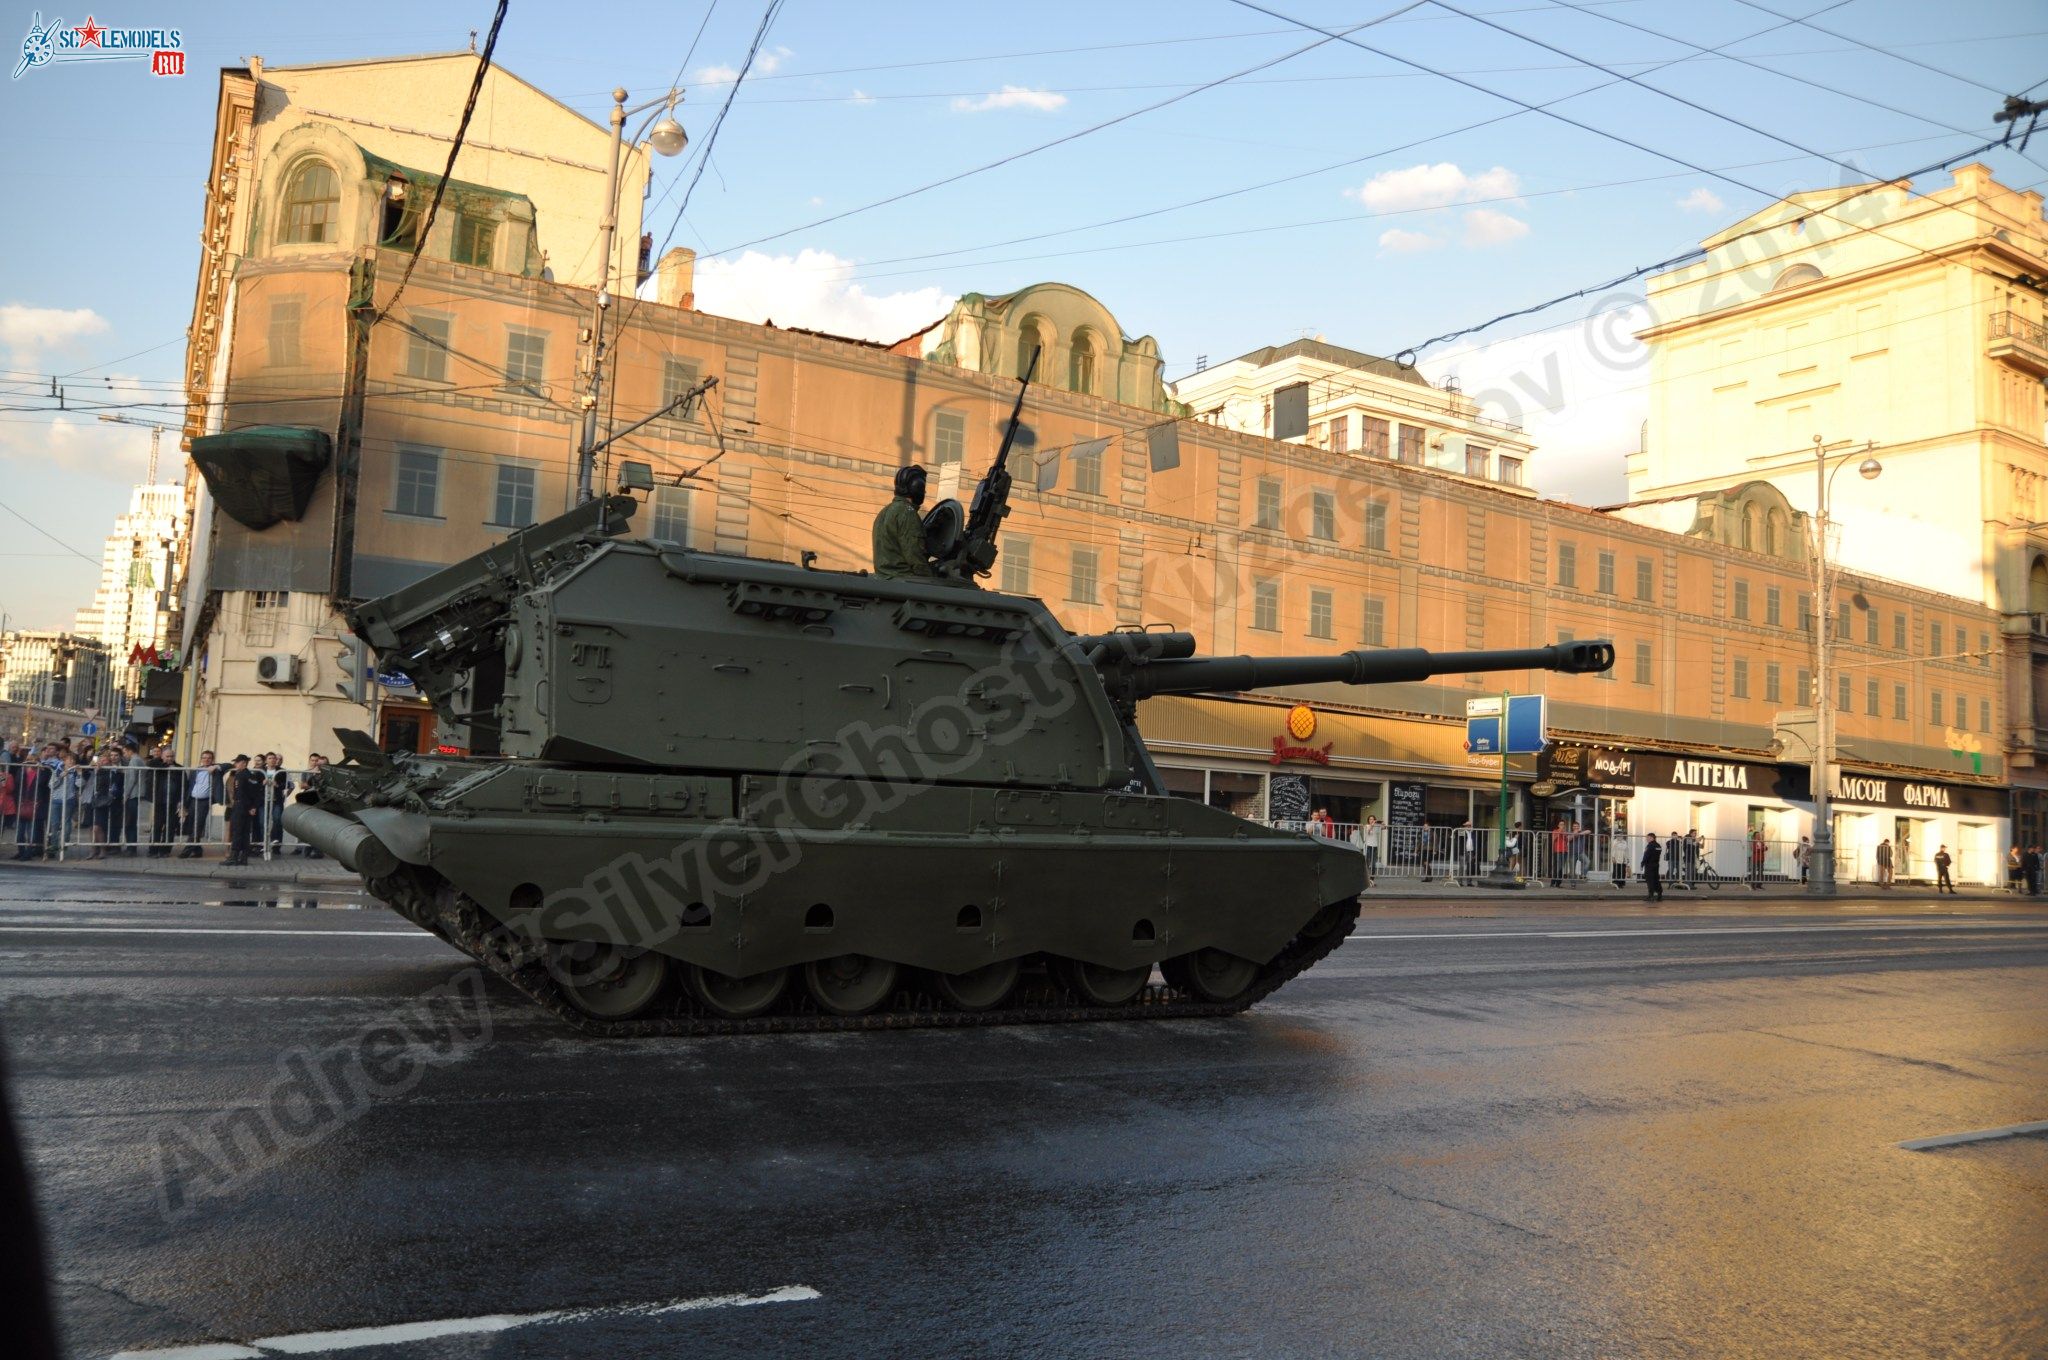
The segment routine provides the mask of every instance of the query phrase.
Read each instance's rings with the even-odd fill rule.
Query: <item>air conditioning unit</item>
[[[265,685],[276,687],[296,687],[298,683],[299,660],[295,654],[288,652],[266,652],[257,656],[256,675],[259,682]]]

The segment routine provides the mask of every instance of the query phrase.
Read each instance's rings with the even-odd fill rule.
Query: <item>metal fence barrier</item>
[[[15,811],[0,818],[0,845],[11,858],[67,861],[116,857],[234,857],[242,816],[227,806],[227,775],[221,768],[210,769],[204,794],[194,795],[200,767],[89,765],[54,771],[40,765],[0,767]],[[318,854],[283,830],[282,813],[291,796],[304,786],[305,770],[255,771],[264,781],[262,798],[247,815],[246,855],[249,860]]]

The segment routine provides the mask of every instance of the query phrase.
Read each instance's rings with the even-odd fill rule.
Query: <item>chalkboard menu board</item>
[[[1388,824],[1395,827],[1420,827],[1426,824],[1425,807],[1427,785],[1417,782],[1392,781],[1389,785]]]
[[[1311,795],[1309,778],[1303,775],[1275,773],[1269,776],[1269,819],[1276,823],[1306,821],[1311,811],[1310,801]]]

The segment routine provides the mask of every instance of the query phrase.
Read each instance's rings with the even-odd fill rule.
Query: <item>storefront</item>
[[[1540,802],[1535,826],[1553,830],[1561,821],[1584,838],[1575,852],[1602,873],[1619,858],[1626,869],[1634,860],[1629,841],[1636,790],[1636,754],[1615,747],[1553,742],[1538,759],[1538,778],[1530,793]]]
[[[1751,846],[1758,835],[1763,840],[1762,874],[1785,878],[1798,876],[1793,853],[1800,838],[1811,830],[1807,778],[1803,768],[1711,757],[1635,751],[1632,755],[1637,789],[1633,809],[1635,835],[1698,837],[1703,846],[1704,864],[1723,876],[1742,878],[1758,869]]]
[[[1320,807],[1342,828],[1374,818],[1393,827],[1492,827],[1497,814],[1500,759],[1465,752],[1463,724],[1395,718],[1278,701],[1161,696],[1142,703],[1138,723],[1169,792],[1201,800],[1244,817],[1263,820],[1301,820]],[[1510,821],[1526,816],[1523,790],[1535,774],[1534,757],[1510,757]]]
[[[2004,882],[2004,863],[2010,823],[2007,791],[1997,786],[1908,779],[1895,774],[1841,770],[1831,791],[1838,879],[1874,880],[1878,846],[1888,840],[1892,847],[1894,871],[1898,880],[1934,881],[1936,874],[1933,857],[1943,846],[1951,853],[1951,875],[1957,883],[1996,884]]]

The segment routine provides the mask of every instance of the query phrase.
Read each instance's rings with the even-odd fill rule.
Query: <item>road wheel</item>
[[[1054,962],[1055,978],[1063,987],[1079,996],[1087,1004],[1097,1006],[1121,1006],[1135,999],[1149,981],[1152,969],[1149,964],[1127,969],[1112,968],[1061,957]]]
[[[717,1016],[727,1019],[745,1019],[760,1015],[775,1005],[785,992],[790,977],[787,968],[778,968],[743,977],[734,977],[693,964],[688,975],[689,989],[697,1001]]]
[[[1165,961],[1162,965],[1162,972],[1169,984],[1198,1001],[1216,1003],[1232,1001],[1245,993],[1256,979],[1258,964],[1216,948],[1208,948]]]
[[[899,970],[895,963],[863,955],[849,954],[807,963],[803,970],[807,989],[819,1006],[834,1015],[855,1016],[870,1012],[884,1003],[894,990]]]
[[[958,1011],[977,1012],[994,1008],[1007,998],[1015,986],[1020,972],[1020,960],[1012,959],[956,974],[935,974],[932,979],[934,987],[942,999]]]
[[[626,1020],[647,1012],[661,1000],[671,976],[668,958],[658,953],[611,944],[579,943],[558,947],[550,968],[571,1004],[588,1016],[602,1020]]]

